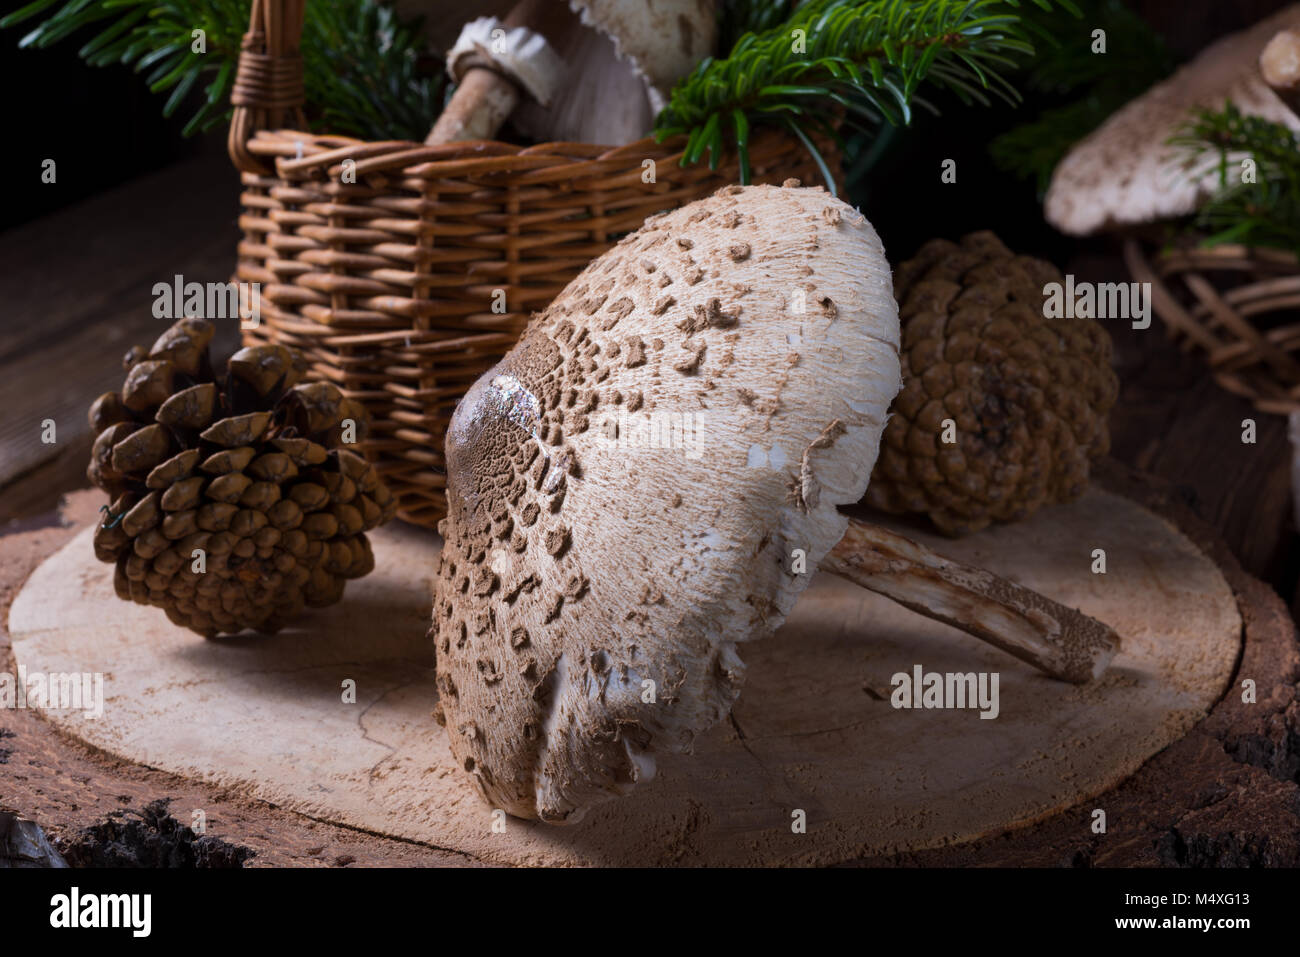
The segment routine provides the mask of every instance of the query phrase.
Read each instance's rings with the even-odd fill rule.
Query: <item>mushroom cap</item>
[[[521,103],[510,118],[519,131],[535,138],[623,145],[647,135],[675,83],[715,50],[717,38],[716,0],[569,0],[569,7],[585,27],[558,40],[557,52],[570,69],[549,109],[532,102]]]
[[[583,23],[611,39],[619,53],[659,96],[665,96],[678,79],[690,72],[700,60],[715,53],[717,38],[717,0],[568,0],[568,7],[581,16]],[[456,41],[463,24],[477,17],[506,17],[519,0],[462,0],[452,17],[440,5],[435,9],[430,0],[396,0],[396,10],[405,18],[424,17],[424,31],[435,49],[446,50]]]
[[[564,72],[564,65],[555,51],[541,34],[524,27],[508,27],[497,17],[479,17],[465,24],[455,43],[447,54],[446,68],[453,80],[459,83],[470,65],[483,62],[490,63],[521,87],[536,101],[544,106],[551,103]]]
[[[735,643],[764,637],[780,625],[824,556],[842,538],[848,522],[836,506],[859,501],[866,487],[890,404],[901,385],[898,312],[881,240],[860,213],[819,189],[735,185],[675,211],[653,217],[588,267],[532,322],[515,348],[469,390],[452,419],[447,440],[449,510],[435,588],[434,621],[440,712],[455,756],[493,805],[521,817],[563,822],[653,776],[655,752],[688,750],[695,736],[724,717],[739,693],[745,671]]]
[[[1261,52],[1259,62],[1262,79],[1272,88],[1294,109],[1298,108],[1294,93],[1300,86],[1300,30],[1287,29],[1278,32],[1270,39]]]
[[[645,79],[656,98],[664,99],[677,80],[688,73],[704,58],[714,53],[717,39],[716,0],[569,0],[570,7],[581,15],[583,23],[612,38],[619,56],[631,62],[637,73]]]
[[[567,68],[558,92],[548,107],[526,98],[511,112],[510,121],[519,132],[538,141],[577,142],[624,145],[646,136],[653,127],[655,115],[650,87],[631,62],[620,57],[613,40],[598,30],[581,27],[566,31],[554,40],[554,49]],[[579,22],[578,13],[570,13],[575,23]]]
[[[1044,203],[1046,219],[1066,234],[1087,235],[1104,229],[1147,223],[1192,213],[1217,187],[1217,173],[1211,171],[1201,176],[1190,175],[1186,154],[1166,141],[1191,119],[1193,108],[1219,109],[1230,99],[1243,113],[1282,123],[1300,132],[1300,120],[1261,78],[1258,63],[1260,52],[1279,30],[1300,26],[1300,4],[1294,4],[1250,28],[1217,41],[1167,79],[1116,112],[1104,124],[1074,147],[1055,169]]]

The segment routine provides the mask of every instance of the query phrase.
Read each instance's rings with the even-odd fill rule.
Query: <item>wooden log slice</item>
[[[9,618],[14,654],[29,672],[102,671],[107,695],[103,717],[13,711],[21,732],[0,745],[37,763],[0,801],[44,822],[65,840],[86,817],[80,802],[127,779],[134,807],[151,793],[204,807],[210,833],[257,850],[259,863],[414,862],[427,854],[467,863],[1196,863],[1207,855],[1228,854],[1280,863],[1296,860],[1294,754],[1296,654],[1294,631],[1275,595],[1242,574],[1191,515],[1115,469],[1106,481],[1125,495],[1096,488],[1074,505],[1045,510],[1030,521],[956,542],[930,537],[927,545],[1016,579],[1111,623],[1127,641],[1115,668],[1098,685],[1080,688],[1052,681],[959,633],[927,621],[828,575],[820,576],[777,636],[741,650],[749,666],[746,687],[732,718],[699,740],[694,755],[664,757],[657,780],[567,829],[509,820],[504,834],[451,759],[443,733],[429,717],[435,698],[425,628],[435,537],[403,528],[375,538],[376,573],[349,586],[347,600],[274,637],[247,636],[208,642],[172,627],[158,611],[113,598],[110,567],[94,562],[85,530],[44,562],[23,587]],[[891,679],[919,664],[926,671],[999,674],[999,716],[981,720],[978,710],[893,708]],[[3,577],[12,585],[36,556],[12,537],[4,540]],[[1238,687],[1249,671],[1256,684],[1255,704],[1242,704]],[[40,551],[49,554],[62,536],[46,529]],[[70,789],[67,777],[86,770],[90,785]],[[1107,812],[1107,833],[1092,832],[1097,809]],[[1106,573],[1092,571],[1098,547],[1106,552]],[[1189,537],[1136,499],[1173,516]],[[344,699],[348,680],[356,682],[356,703]],[[802,810],[807,833],[790,826]],[[11,544],[30,552],[10,561]]]

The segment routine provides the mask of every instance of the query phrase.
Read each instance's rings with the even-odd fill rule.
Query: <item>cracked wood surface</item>
[[[56,842],[87,841],[86,830],[107,821],[140,820],[150,803],[163,799],[178,822],[189,825],[196,810],[204,811],[208,834],[256,852],[245,866],[473,866],[477,862],[462,852],[384,837],[281,808],[228,787],[199,782],[124,760],[60,732],[34,710],[0,711],[0,805],[38,822]],[[6,622],[14,594],[36,566],[95,518],[102,494],[88,491],[71,495],[62,515],[65,523],[44,524],[0,538],[0,622]],[[15,672],[7,628],[0,628],[0,671]]]
[[[226,282],[231,276],[237,239],[238,179],[224,155],[203,155],[126,184],[17,229],[0,233],[0,302],[4,303],[0,326],[0,408],[7,410],[0,422],[0,523],[55,508],[61,493],[84,485],[91,440],[86,411],[98,394],[122,387],[123,372],[119,360],[131,345],[152,343],[168,323],[153,316],[153,285],[183,274],[185,282]],[[219,324],[214,353],[225,354],[237,347],[238,331],[234,322]],[[56,442],[42,441],[42,423],[49,418],[56,424]]]
[[[1243,614],[1244,646],[1228,690],[1205,720],[1145,764],[1141,771],[1104,795],[1015,833],[975,841],[959,847],[886,857],[866,855],[844,863],[867,866],[1213,867],[1300,866],[1300,646],[1290,612],[1272,589],[1247,573],[1215,531],[1192,511],[1179,487],[1108,461],[1096,479],[1175,522],[1221,568]],[[1105,835],[1091,832],[1092,814],[1097,807],[1106,810],[1108,825]],[[1242,682],[1250,678],[1257,685],[1254,704],[1242,700]]]
[[[85,752],[63,733],[85,737],[112,769],[88,776],[159,775],[105,756],[114,753],[181,776],[164,778],[186,794],[172,813],[185,822],[188,804],[209,809],[210,833],[237,844],[252,840],[242,821],[260,801],[302,814],[298,826],[351,835],[366,851],[308,855],[299,840],[296,858],[263,844],[254,863],[384,859],[400,850],[406,863],[442,852],[438,863],[832,863],[905,854],[1043,818],[1114,785],[1191,728],[1225,686],[1236,656],[1240,621],[1226,585],[1212,564],[1164,523],[1121,499],[1095,491],[1075,510],[960,543],[933,543],[1113,621],[1132,642],[1111,675],[1095,688],[1067,686],[944,626],[931,623],[832,576],[820,576],[781,633],[741,650],[750,667],[747,687],[732,718],[697,741],[696,755],[663,758],[659,780],[570,829],[509,821],[505,835],[492,832],[492,815],[451,762],[442,732],[428,716],[434,699],[425,640],[427,581],[435,539],[412,529],[386,530],[376,545],[378,572],[349,586],[348,601],[270,640],[248,637],[207,642],[173,628],[153,609],[121,604],[111,596],[110,569],[74,548],[43,566],[13,610],[19,660],[34,670],[106,670],[112,696],[103,720],[68,719],[54,732],[29,713],[15,712],[28,730],[4,745]],[[917,661],[930,670],[1001,672],[1002,717],[982,722],[975,712],[899,711],[872,692]],[[20,785],[20,810],[35,802],[47,827],[74,817],[65,794],[69,776],[52,763]],[[1071,536],[1094,535],[1103,515],[1109,518],[1110,573],[1104,581],[1088,572],[1089,551],[1070,561]],[[74,497],[75,521],[85,522],[98,497]],[[357,681],[357,704],[342,703],[339,686],[346,677]],[[807,812],[808,834],[790,833],[793,810]],[[43,528],[42,554],[69,532]],[[203,791],[219,794],[229,805],[192,804]],[[1167,575],[1142,570],[1162,555]],[[86,597],[67,601],[69,581]],[[287,823],[276,834],[298,836]]]

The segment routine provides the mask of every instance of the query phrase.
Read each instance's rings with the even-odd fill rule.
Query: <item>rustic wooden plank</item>
[[[86,410],[96,396],[122,384],[120,357],[132,344],[150,344],[169,322],[153,317],[153,285],[180,273],[187,281],[224,282],[230,277],[238,234],[236,182],[222,157],[203,157],[139,180],[39,222],[0,236],[0,259],[7,267],[0,285],[0,301],[6,304],[0,327],[0,407],[8,411],[0,420],[0,522],[50,505],[50,479],[80,485],[89,440]],[[235,322],[221,324],[216,352],[231,351],[239,338]],[[54,443],[45,442],[43,422],[54,421]],[[30,484],[26,490],[13,487],[26,476]]]
[[[24,518],[47,514],[58,508],[61,499],[69,490],[87,486],[86,470],[91,448],[91,438],[88,432],[59,445],[57,454],[33,468],[0,490],[0,533],[6,533]]]
[[[6,364],[6,374],[0,378],[0,408],[17,411],[0,419],[0,489],[61,454],[64,448],[88,435],[87,410],[94,398],[106,391],[120,388],[125,374],[119,359],[133,343],[150,344],[170,322],[154,318],[148,309],[123,307],[88,323],[77,332],[48,343],[30,353],[20,364]],[[238,338],[237,322],[217,323],[221,334],[213,349],[218,354],[232,350]],[[211,251],[181,264],[190,271],[218,268],[226,257]],[[44,421],[54,420],[56,441],[51,445],[43,441]]]
[[[197,264],[196,257],[210,257],[210,275],[190,277],[198,281],[226,280],[233,270],[237,234],[238,180],[227,158],[219,155],[204,155],[139,179],[37,221],[0,234],[0,304],[0,363],[8,364],[89,323],[108,319],[126,309],[145,310],[152,301],[151,286]]]

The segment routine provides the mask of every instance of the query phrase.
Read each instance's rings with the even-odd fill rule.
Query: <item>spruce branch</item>
[[[36,0],[0,19],[2,29],[45,16],[18,42],[22,48],[44,49],[75,35],[90,35],[78,53],[91,66],[125,65],[143,74],[152,91],[167,94],[163,114],[171,117],[202,82],[203,99],[182,129],[186,136],[230,121],[229,99],[242,38],[249,24],[251,0]],[[300,47],[304,66],[305,106],[313,127],[369,139],[401,138],[421,141],[442,107],[444,87],[441,66],[426,56],[417,23],[402,21],[389,5],[373,0],[332,0],[307,4]],[[194,52],[194,30],[204,30],[204,52]]]
[[[1218,174],[1218,190],[1200,209],[1192,221],[1192,227],[1202,232],[1204,245],[1230,243],[1287,249],[1300,255],[1300,138],[1286,126],[1255,116],[1243,115],[1235,105],[1228,101],[1222,110],[1198,109],[1169,143],[1188,151],[1187,175],[1199,178],[1212,171]],[[1254,160],[1250,176],[1245,175],[1245,159]]]
[[[364,139],[403,139],[421,143],[441,111],[445,97],[445,73],[440,62],[424,54],[425,43],[419,32],[420,21],[403,21],[391,6],[371,0],[332,0],[307,4],[301,48],[310,112],[319,116],[316,125],[332,133],[340,133]]]
[[[826,164],[810,133],[837,136],[840,126],[870,130],[884,122],[903,126],[911,121],[913,105],[934,109],[916,93],[922,84],[955,94],[963,103],[1018,102],[1018,93],[1004,75],[1035,49],[1014,0],[806,0],[781,23],[741,35],[725,59],[707,59],[673,89],[669,102],[656,121],[655,134],[659,141],[679,134],[688,137],[682,165],[698,162],[707,150],[711,167],[715,169],[728,146],[736,149],[744,183],[749,175],[748,131],[758,124],[779,125],[803,142],[825,174]],[[762,27],[774,11],[759,0],[748,0],[752,21]],[[1053,9],[1049,0],[1033,0],[1041,9]],[[1071,0],[1055,0],[1059,5],[1072,6]]]

